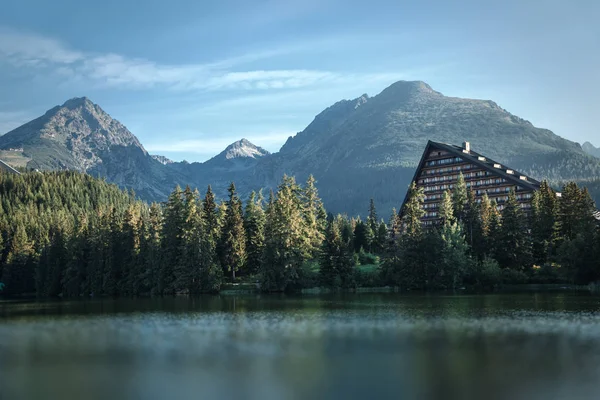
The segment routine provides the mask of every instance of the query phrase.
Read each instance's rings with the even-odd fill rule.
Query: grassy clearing
[[[4,150],[0,150],[0,159],[2,160],[14,168],[26,167],[31,158],[24,156],[22,152],[10,151]]]

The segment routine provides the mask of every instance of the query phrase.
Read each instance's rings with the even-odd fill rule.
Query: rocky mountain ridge
[[[115,183],[120,186],[133,189],[141,196],[149,200],[161,200],[167,196],[174,183],[183,181],[174,171],[164,168],[162,164],[151,157],[136,137],[125,126],[105,112],[102,108],[85,97],[69,99],[62,105],[53,107],[42,116],[27,123],[11,131],[0,137],[0,150],[17,148],[22,149],[22,156],[28,160],[26,168],[45,170],[60,170],[64,169],[75,170],[97,176],[106,177],[108,181]]]

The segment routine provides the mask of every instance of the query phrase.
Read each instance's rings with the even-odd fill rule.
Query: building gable
[[[539,190],[540,182],[526,175],[482,155],[472,150],[469,143],[465,142],[462,147],[441,143],[429,141],[422,156],[412,181],[419,187],[423,187],[426,196],[424,207],[426,213],[423,220],[426,225],[437,219],[437,210],[443,194],[447,190],[452,190],[460,174],[462,173],[468,188],[473,190],[478,202],[484,194],[497,201],[501,209],[503,202],[507,199],[509,191],[514,189],[517,193],[518,200],[526,211],[531,207],[531,199],[534,191]],[[399,213],[404,213],[404,205],[408,199],[408,192]]]

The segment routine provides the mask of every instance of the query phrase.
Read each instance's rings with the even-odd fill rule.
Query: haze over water
[[[539,399],[600,399],[600,297],[591,294],[561,293],[496,294],[475,296],[374,294],[311,296],[259,296],[105,300],[57,302],[0,302],[0,397],[8,399],[142,399],[231,398],[258,399],[350,398]]]

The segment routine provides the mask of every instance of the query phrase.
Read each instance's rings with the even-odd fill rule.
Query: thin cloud
[[[48,63],[63,64],[71,64],[84,59],[84,54],[70,49],[60,42],[51,38],[47,38],[32,34],[19,33],[3,29],[0,32],[0,56],[18,65],[40,66]]]
[[[179,65],[160,64],[147,59],[129,58],[115,53],[101,54],[92,54],[73,50],[63,43],[54,39],[11,31],[0,30],[0,58],[20,67],[48,69],[61,79],[75,81],[87,79],[97,84],[125,88],[141,89],[159,87],[174,90],[271,90],[294,89],[314,86],[326,83],[335,83],[345,78],[343,74],[328,71],[299,69],[235,71],[242,65],[263,58],[267,58],[282,54],[290,50],[278,49],[235,57],[210,63]]]

